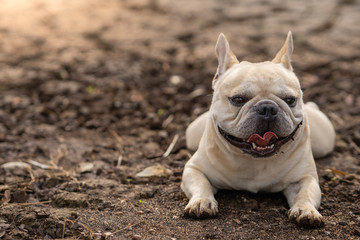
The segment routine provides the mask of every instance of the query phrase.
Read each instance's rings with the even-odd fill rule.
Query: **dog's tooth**
[[[252,141],[251,145],[252,143],[252,148],[256,151],[266,151],[270,150],[274,148],[274,144],[266,146],[258,146],[254,143]]]

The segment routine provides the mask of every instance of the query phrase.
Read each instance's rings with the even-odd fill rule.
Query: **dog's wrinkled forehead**
[[[297,78],[293,72],[286,69],[279,64],[276,64],[272,62],[252,63],[244,61],[233,65],[221,78],[221,79],[215,87],[220,89],[220,91],[229,93],[232,95],[245,93],[253,95],[264,95],[273,94],[277,95],[285,93],[291,94],[297,97],[300,93],[300,84]]]

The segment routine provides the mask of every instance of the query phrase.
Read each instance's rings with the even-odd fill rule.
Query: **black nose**
[[[278,113],[278,106],[272,103],[263,103],[258,106],[256,110],[259,117],[263,119],[269,121],[274,121]]]

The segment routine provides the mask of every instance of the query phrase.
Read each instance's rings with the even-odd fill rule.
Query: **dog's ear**
[[[234,64],[239,62],[236,57],[231,50],[228,42],[224,34],[222,33],[221,33],[218,38],[217,43],[215,48],[217,57],[218,59],[218,66],[216,74],[213,81],[213,86],[220,75],[221,75]]]
[[[291,65],[291,58],[293,50],[293,40],[291,31],[289,31],[287,35],[286,41],[280,50],[272,61],[274,63],[282,63],[284,67],[292,71],[293,69]]]

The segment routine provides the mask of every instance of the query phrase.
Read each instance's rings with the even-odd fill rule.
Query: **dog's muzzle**
[[[277,153],[281,147],[290,140],[294,140],[294,136],[299,128],[302,124],[301,121],[289,136],[283,137],[278,137],[275,133],[271,132],[266,132],[262,137],[257,134],[252,134],[249,138],[245,140],[240,138],[235,137],[228,133],[219,126],[218,125],[218,130],[221,135],[231,144],[236,147],[240,149],[244,152],[249,154],[255,157],[269,157]]]

